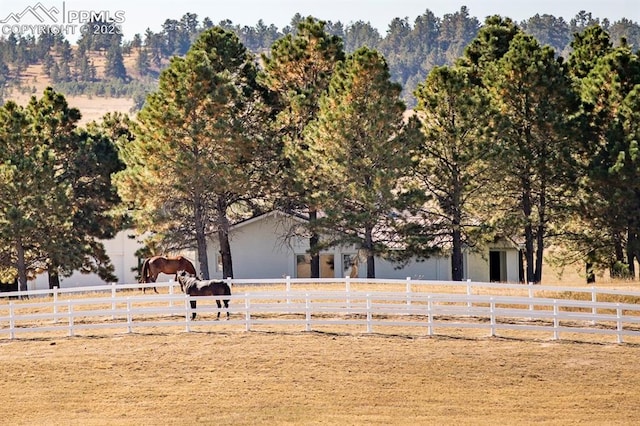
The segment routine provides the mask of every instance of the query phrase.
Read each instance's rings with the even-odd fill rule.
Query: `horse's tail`
[[[188,259],[183,257],[184,260],[186,265],[187,271],[195,276],[197,276],[197,271],[196,273],[195,265]]]
[[[147,282],[147,280],[149,269],[149,260],[147,257],[143,263],[140,276],[140,280],[139,282],[143,283]]]

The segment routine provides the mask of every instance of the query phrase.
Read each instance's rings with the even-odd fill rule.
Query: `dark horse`
[[[139,282],[146,283],[156,282],[157,278],[160,273],[171,274],[176,274],[176,281],[177,279],[177,271],[185,271],[195,276],[196,273],[194,265],[186,258],[180,255],[175,257],[156,256],[146,259],[143,263]],[[142,291],[146,294],[146,286]],[[154,286],[154,291],[158,293],[156,288]]]
[[[214,296],[231,295],[230,287],[224,281],[206,280],[201,280],[194,276],[189,276],[186,271],[180,271],[177,275],[177,280],[180,284],[182,291],[189,296]],[[221,300],[216,298],[216,302],[218,309],[217,318],[220,318]],[[227,311],[227,320],[229,317],[229,313],[228,309],[229,299],[223,300],[225,308]],[[191,300],[190,302],[192,310],[196,308],[196,300]],[[196,318],[196,313],[195,310],[192,314],[192,319]]]

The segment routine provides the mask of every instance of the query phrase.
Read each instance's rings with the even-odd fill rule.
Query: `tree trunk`
[[[311,278],[320,278],[320,256],[318,248],[319,242],[319,238],[318,234],[314,230],[314,223],[317,219],[317,210],[314,208],[309,208],[309,223],[312,229],[312,233],[309,241],[310,245],[311,259],[311,272]]]
[[[223,274],[223,278],[233,278],[234,276],[233,271],[232,258],[229,240],[229,227],[230,229],[229,221],[226,215],[227,205],[225,201],[221,198],[219,198],[217,207],[218,211],[218,236],[220,249],[220,253],[222,260]]]
[[[375,278],[375,259],[373,247],[373,241],[372,234],[373,226],[365,226],[365,236],[364,247],[367,253],[367,278]]]
[[[628,275],[627,279],[635,280],[635,262],[636,252],[635,248],[637,244],[637,235],[634,231],[630,225],[627,235],[627,253]]]
[[[526,184],[524,190],[522,203],[524,216],[526,222],[524,227],[525,233],[525,249],[526,271],[526,277],[527,283],[535,283],[534,266],[534,235],[531,221],[532,209],[530,194],[530,190]]]
[[[596,282],[596,278],[594,269],[593,268],[593,261],[595,257],[595,253],[594,251],[590,251],[587,256],[586,267],[586,278],[587,284],[592,284]]]
[[[613,278],[624,278],[624,269],[622,265],[626,263],[624,253],[624,249],[621,236],[618,232],[614,232],[613,236],[615,257],[616,261],[611,265],[610,270],[610,276]]]
[[[459,226],[454,225],[453,234],[452,232],[453,242],[452,250],[451,267],[452,281],[463,281],[463,266],[462,243],[462,239],[460,230]]]
[[[543,256],[544,254],[544,225],[540,224],[537,230],[536,241],[537,245],[536,250],[535,266],[534,277],[534,283],[540,283],[542,280]]]
[[[203,279],[207,280],[210,279],[210,275],[208,263],[208,258],[206,236],[205,228],[204,211],[203,213],[204,205],[199,200],[194,203],[194,218],[196,238],[198,262],[198,268]]]
[[[234,278],[231,252],[228,233],[222,230],[218,230],[218,235],[220,247],[220,252],[222,260],[223,272],[223,278]]]
[[[21,291],[28,291],[26,265],[24,248],[20,239],[19,238],[16,244],[17,258],[17,266],[18,272],[19,290]]]

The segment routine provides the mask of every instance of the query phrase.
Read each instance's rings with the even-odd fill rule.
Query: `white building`
[[[293,229],[305,223],[306,219],[277,211],[273,211],[239,223],[230,228],[230,241],[235,279],[279,278],[289,276],[295,278],[305,278],[310,276],[309,239],[297,236],[287,238]],[[519,249],[506,241],[499,241],[478,252],[465,251],[464,256],[464,278],[482,282],[519,282]],[[431,280],[451,280],[450,258],[446,256],[435,256],[423,261],[412,261],[398,270],[393,263],[381,258],[375,258],[376,278],[408,278]],[[133,230],[125,230],[118,233],[114,239],[102,241],[113,265],[120,284],[131,284],[136,282],[137,269],[142,261],[134,253],[143,246],[139,238],[133,238]],[[321,273],[322,278],[344,277],[351,274],[351,262],[358,253],[356,246],[346,247],[335,247],[320,253]],[[99,285],[107,284],[96,274],[82,274],[76,271],[71,277],[60,277],[61,288]],[[217,239],[213,238],[208,241],[208,259],[211,278],[222,278],[222,266]],[[29,289],[48,289],[48,274],[44,273],[29,283]],[[358,278],[366,277],[365,261],[359,261]],[[184,253],[198,269],[195,252]],[[173,277],[161,274],[157,281],[170,281]]]
[[[132,238],[134,232],[131,230],[122,230],[112,239],[102,241],[105,247],[106,252],[110,259],[114,267],[114,274],[118,279],[117,283],[124,284],[129,284],[137,282],[136,278],[139,259],[134,253],[144,245],[136,238]],[[60,284],[61,288],[77,287],[107,284],[96,274],[83,274],[76,271],[69,277],[60,277]],[[30,290],[37,289],[49,289],[47,272],[39,275],[35,281],[30,281],[28,285]]]
[[[288,276],[295,278],[305,278],[310,276],[310,257],[307,253],[309,246],[308,238],[296,237],[286,238],[295,227],[305,223],[305,219],[278,211],[273,211],[242,222],[230,227],[230,240],[234,277],[240,279],[263,278],[278,278]],[[519,249],[506,241],[500,241],[479,252],[464,251],[464,278],[482,282],[519,282]],[[408,278],[434,280],[451,280],[451,265],[449,256],[436,256],[422,261],[412,261],[399,270],[393,263],[381,258],[375,258],[376,278]],[[350,274],[350,262],[357,254],[356,247],[336,247],[320,253],[321,278],[344,277]],[[208,259],[211,278],[222,278],[222,263],[217,239],[208,240]],[[366,267],[361,260],[357,275],[362,278],[366,277]]]

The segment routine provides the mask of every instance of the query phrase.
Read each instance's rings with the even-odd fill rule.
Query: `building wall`
[[[231,232],[230,241],[234,272],[235,278],[274,278],[292,276],[295,267],[292,249],[284,239],[278,236],[283,235],[288,227],[296,224],[293,219],[280,215],[269,215],[265,217],[236,228]],[[213,238],[208,241],[208,250],[209,276],[213,279],[220,279],[224,278],[220,267],[218,238]]]
[[[309,247],[308,238],[293,238],[287,242],[282,236],[299,222],[292,217],[279,213],[271,213],[231,229],[230,240],[234,272],[234,277],[239,279],[297,277],[296,256],[305,254]],[[408,278],[431,280],[451,280],[450,258],[446,256],[438,256],[421,261],[413,261],[398,269],[396,264],[381,258],[376,258],[376,278],[402,279]],[[474,281],[489,282],[489,248],[481,253],[464,253],[464,277]],[[345,254],[355,256],[357,252],[356,247],[336,247],[321,253],[334,255],[334,276],[339,278],[349,275],[351,269],[343,262]],[[493,248],[506,251],[507,281],[518,282],[517,250],[511,246],[501,243]],[[217,266],[219,255],[219,246],[216,238],[208,242],[208,259],[211,278],[223,279],[222,272]],[[366,262],[361,262],[358,268],[358,277],[362,278],[366,277]]]
[[[279,213],[265,215],[233,228],[231,235],[231,247],[235,277],[239,279],[297,277],[296,256],[305,254],[309,246],[308,238],[293,238],[288,241],[283,237],[288,230],[300,223],[296,218]],[[397,265],[380,258],[376,258],[376,277],[381,278],[400,279],[451,280],[450,261],[448,257],[433,257],[424,261],[413,261],[398,270]],[[128,237],[134,233],[130,229],[118,233],[114,239],[103,241],[107,253],[111,259],[119,284],[131,284],[136,282],[138,260],[134,253],[143,246],[138,239]],[[464,253],[465,279],[483,282],[489,281],[488,249],[481,254],[475,253]],[[336,247],[322,253],[334,255],[334,277],[343,277],[349,275],[351,271],[348,265],[343,265],[344,255],[356,256],[357,251],[355,247]],[[504,250],[506,255],[507,282],[518,283],[518,251],[507,243],[497,243],[491,249]],[[95,274],[81,274],[77,272],[70,277],[61,277],[61,286],[64,288],[107,284]],[[210,239],[208,243],[208,257],[210,277],[222,279],[222,270],[218,267],[219,249],[217,239]],[[45,272],[29,283],[29,289],[48,289],[48,278]],[[193,261],[196,269],[200,269],[195,252],[182,253]],[[366,278],[366,264],[362,261],[358,268],[358,277]],[[157,281],[163,282],[170,281],[172,277],[161,273]]]
[[[450,263],[449,258],[437,256],[421,261],[412,261],[398,270],[398,265],[380,258],[376,258],[375,263],[376,277],[395,279],[404,279],[408,277],[413,279],[436,280],[449,280],[451,275],[450,272]],[[360,277],[366,277],[366,264],[361,264],[359,272]]]
[[[114,273],[118,278],[117,283],[124,284],[128,284],[135,283],[137,273],[135,269],[138,265],[138,259],[135,253],[142,245],[137,238],[128,238],[134,233],[130,230],[125,230],[119,232],[113,239],[102,241],[115,269]],[[60,282],[61,288],[66,288],[109,284],[104,281],[96,274],[82,274],[75,271],[71,277],[60,277]],[[45,271],[34,280],[28,283],[29,289],[49,289],[48,276]]]

